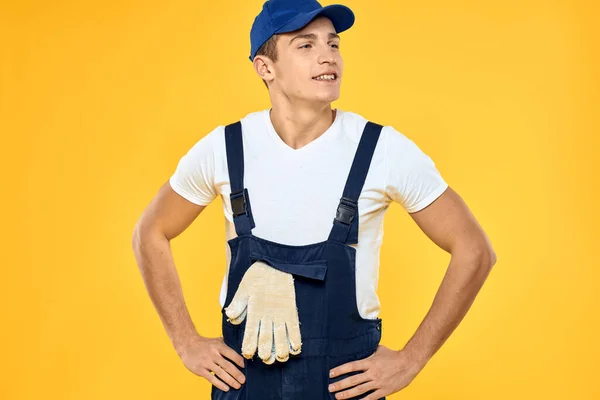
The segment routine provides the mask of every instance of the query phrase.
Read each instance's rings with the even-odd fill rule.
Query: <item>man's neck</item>
[[[332,110],[330,104],[313,108],[310,108],[286,105],[279,105],[273,104],[270,114],[270,118],[275,131],[288,146],[294,149],[298,149],[308,144],[323,134],[332,124],[335,119],[336,111]]]

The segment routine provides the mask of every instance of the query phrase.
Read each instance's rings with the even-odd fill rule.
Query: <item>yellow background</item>
[[[248,60],[250,27],[262,1],[54,1],[3,1],[0,10],[0,111],[2,190],[2,286],[0,399],[203,399],[209,397],[209,383],[187,371],[175,353],[146,292],[131,249],[132,230],[139,215],[174,170],[181,155],[213,128],[270,106],[267,92]],[[434,161],[449,184],[460,193],[488,233],[499,260],[464,321],[415,380],[391,399],[598,399],[600,313],[598,243],[599,235],[599,98],[598,3],[591,1],[347,1],[357,16],[355,27],[341,35],[345,69],[341,99],[333,105],[394,127],[415,141]],[[427,239],[397,203],[386,215],[379,291],[384,322],[383,344],[398,350],[410,337],[428,310],[450,257]],[[225,265],[224,224],[219,198],[172,245],[187,303],[201,335],[220,335],[218,294]]]

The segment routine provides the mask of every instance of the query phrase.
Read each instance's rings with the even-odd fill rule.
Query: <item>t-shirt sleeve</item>
[[[217,189],[215,183],[215,153],[217,140],[222,139],[221,131],[223,127],[218,127],[193,145],[180,159],[172,176],[170,177],[169,182],[174,191],[189,201],[195,204],[205,206],[211,203],[217,196]]]
[[[387,130],[386,141],[386,194],[389,200],[399,203],[409,213],[414,213],[426,207],[439,197],[447,188],[447,184],[436,167],[434,161],[417,146],[414,142],[392,127],[383,128]]]

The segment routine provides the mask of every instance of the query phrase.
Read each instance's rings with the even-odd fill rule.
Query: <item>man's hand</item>
[[[409,385],[423,367],[412,360],[403,350],[397,351],[392,350],[380,344],[375,353],[364,359],[355,361],[338,366],[330,371],[330,378],[356,371],[363,371],[365,372],[348,377],[329,386],[329,392],[338,392],[343,389],[352,388],[335,394],[335,399],[346,399],[363,394],[371,390],[375,391],[362,399],[367,400],[376,400],[399,391]]]
[[[228,391],[230,386],[239,389],[245,381],[245,378],[241,371],[232,363],[225,358],[227,358],[233,361],[242,368],[244,368],[244,359],[231,348],[225,344],[222,338],[208,338],[196,335],[180,350],[180,357],[188,370],[206,379],[214,386],[224,391]]]

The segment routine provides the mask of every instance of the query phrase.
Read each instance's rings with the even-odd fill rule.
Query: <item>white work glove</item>
[[[248,359],[252,359],[257,349],[259,357],[267,364],[272,364],[276,360],[285,363],[289,358],[289,354],[296,355],[301,352],[301,339],[293,276],[289,273],[281,271],[261,261],[255,261],[246,272],[230,304],[224,309],[230,323],[238,325],[247,317],[242,347],[242,355]]]

